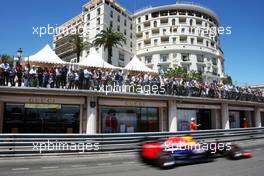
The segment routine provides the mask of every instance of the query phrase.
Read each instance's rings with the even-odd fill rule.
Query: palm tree
[[[113,47],[121,46],[123,45],[121,44],[126,42],[126,39],[122,33],[118,32],[115,32],[111,29],[113,28],[107,28],[106,30],[102,30],[99,34],[96,35],[96,39],[94,40],[93,44],[95,47],[99,47],[104,46],[104,49],[107,49],[108,53],[108,63],[112,64],[112,60],[111,59],[112,57]]]
[[[76,34],[71,34],[69,37],[69,42],[73,47],[73,52],[76,53],[77,59],[77,64],[80,60],[81,52],[86,49],[87,49],[91,48],[92,44],[86,41],[84,41],[84,39],[77,31]],[[75,30],[78,31],[78,30],[79,29]]]

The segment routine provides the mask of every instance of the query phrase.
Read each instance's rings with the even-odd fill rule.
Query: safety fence
[[[110,134],[97,134],[93,135],[81,134],[0,134],[0,157],[25,156],[61,155],[77,154],[84,155],[104,153],[123,152],[137,151],[139,148],[141,143],[147,139],[166,138],[174,136],[182,136],[191,135],[199,142],[232,142],[248,140],[254,140],[264,138],[264,128],[247,128],[243,129],[215,130],[207,130],[191,132],[190,131],[178,132],[158,132],[150,133]]]

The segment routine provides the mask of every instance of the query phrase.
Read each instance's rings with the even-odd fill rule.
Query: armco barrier
[[[137,151],[142,140],[146,138],[165,138],[173,136],[177,136],[192,135],[196,140],[201,141],[212,142],[216,141],[221,142],[227,142],[258,139],[264,137],[264,128],[248,128],[244,129],[216,130],[207,130],[191,132],[190,131],[170,133],[170,132],[141,133],[121,134],[97,134],[93,135],[81,134],[0,134],[0,157],[15,156],[51,155],[74,154],[95,154],[100,153]],[[94,147],[99,146],[99,149]],[[88,150],[90,149],[97,149],[95,150]],[[40,151],[40,146],[42,147]]]

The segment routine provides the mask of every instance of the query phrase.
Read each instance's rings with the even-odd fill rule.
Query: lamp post
[[[19,48],[17,52],[18,61],[20,64],[22,55],[23,51],[22,48]]]

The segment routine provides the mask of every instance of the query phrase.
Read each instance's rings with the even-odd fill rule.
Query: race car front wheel
[[[175,167],[175,161],[173,157],[167,153],[162,153],[164,152],[160,153],[157,159],[157,163],[158,167],[160,167],[162,169],[169,169],[173,167],[174,165]]]

